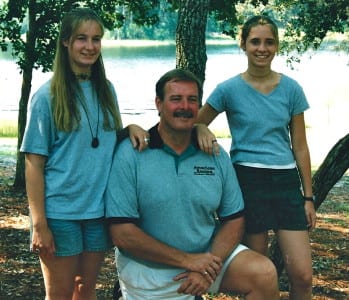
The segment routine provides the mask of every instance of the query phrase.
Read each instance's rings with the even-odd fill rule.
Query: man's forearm
[[[240,218],[232,220],[227,221],[223,223],[218,232],[212,244],[211,253],[215,255],[220,257],[223,261],[227,258],[240,242],[244,231],[244,220],[242,216]]]
[[[128,223],[130,224],[123,224],[111,225],[111,231],[113,242],[116,246],[128,252],[134,256],[141,259],[182,268],[186,268],[187,254],[163,243],[153,238],[145,233],[134,224]]]
[[[126,223],[124,224],[113,224],[110,229],[114,245],[138,258],[152,262],[159,263],[174,267],[181,268],[188,271],[203,273],[210,267],[216,270],[219,270],[221,266],[221,258],[210,253],[187,253],[167,245],[155,239],[143,231],[135,225],[131,223]]]

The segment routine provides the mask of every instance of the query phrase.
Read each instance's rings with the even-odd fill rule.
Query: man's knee
[[[274,265],[271,260],[270,260],[266,257],[262,257],[258,263],[258,267],[256,271],[254,268],[255,272],[255,278],[256,282],[260,284],[261,286],[270,287],[276,284],[277,284],[278,278],[276,269]]]
[[[278,289],[278,281],[277,272],[275,267],[271,260],[255,251],[248,250],[239,253],[232,262],[223,279],[221,287],[222,291],[237,291],[245,294],[254,291],[264,292],[265,291]]]

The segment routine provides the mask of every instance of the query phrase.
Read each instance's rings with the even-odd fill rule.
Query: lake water
[[[349,132],[349,123],[348,119],[349,111],[349,56],[343,53],[325,52],[314,53],[312,57],[308,54],[301,56],[301,64],[295,64],[293,71],[286,63],[286,58],[281,56],[276,57],[273,63],[273,69],[290,76],[297,80],[303,87],[311,107],[306,113],[306,119],[308,139],[314,162],[321,161],[335,142]],[[154,104],[155,92],[155,83],[163,73],[175,67],[175,45],[146,46],[138,47],[116,45],[112,47],[107,43],[104,48],[103,55],[107,75],[116,88],[124,124],[134,123],[141,124],[145,129],[149,127],[159,119]],[[234,45],[230,44],[207,45],[207,53],[206,78],[204,88],[204,103],[206,98],[218,83],[246,69],[246,61],[245,54]],[[14,61],[6,55],[0,53],[0,92],[1,96],[0,107],[0,119],[16,119],[18,114],[18,104],[20,96],[22,78]],[[50,73],[44,74],[36,70],[33,75],[32,92],[36,90],[40,85],[50,78]],[[222,113],[210,127],[221,132],[228,130],[225,117]]]

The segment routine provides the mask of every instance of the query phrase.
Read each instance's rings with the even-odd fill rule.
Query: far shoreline
[[[120,40],[106,39],[102,39],[103,47],[113,47],[117,46],[126,47],[145,47],[171,45],[175,46],[176,44],[174,40]],[[238,45],[237,41],[232,38],[227,37],[227,38],[206,39],[206,45]]]

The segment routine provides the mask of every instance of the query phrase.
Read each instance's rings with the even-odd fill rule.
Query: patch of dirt
[[[15,169],[14,163],[0,159],[0,299],[9,300],[19,299],[26,300],[44,299],[44,287],[39,262],[37,256],[29,251],[29,227],[27,202],[24,191],[14,190],[10,185],[13,181]],[[313,282],[313,300],[334,300],[349,299],[349,215],[348,211],[349,185],[349,175],[346,175],[331,191],[327,198],[318,211],[318,228],[311,233],[311,239],[313,254],[314,277]],[[105,259],[97,285],[97,295],[100,300],[111,300],[114,283],[116,278],[113,253],[111,250]],[[287,278],[283,275],[280,280],[281,299],[288,300],[288,287]],[[220,294],[213,297],[207,297],[207,299],[224,300],[234,300],[242,298]]]

